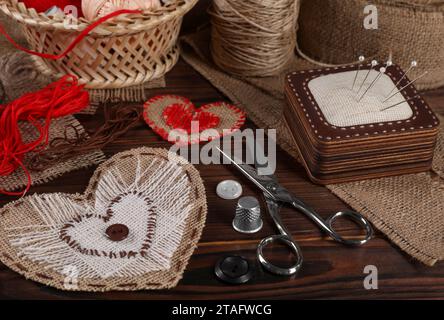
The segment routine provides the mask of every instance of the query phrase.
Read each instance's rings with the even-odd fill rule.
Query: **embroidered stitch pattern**
[[[213,129],[208,132],[218,131],[218,137],[230,134],[238,130],[245,124],[246,118],[246,113],[234,106],[224,102],[216,102],[201,106],[197,109],[191,101],[184,97],[173,95],[160,95],[152,98],[145,103],[143,116],[146,123],[158,134],[165,140],[169,141],[172,131],[174,137],[180,137],[180,140],[192,144],[211,140],[217,138],[207,132],[208,129]],[[197,119],[201,127],[201,132],[190,132],[189,123],[185,125],[186,120],[191,121],[195,112],[201,113]],[[173,108],[180,108],[189,113],[188,119],[172,119]],[[202,117],[202,114],[207,115]],[[173,140],[172,143],[177,142]]]
[[[111,259],[116,258],[134,258],[138,256],[147,257],[147,252],[151,247],[156,225],[156,207],[152,206],[153,201],[144,196],[142,192],[133,191],[133,192],[127,192],[118,196],[112,200],[106,212],[106,215],[102,216],[93,214],[87,214],[83,216],[78,215],[71,221],[62,227],[60,233],[60,238],[68,244],[72,248],[83,254],[101,257],[107,257]],[[139,251],[132,251],[134,250],[127,251],[123,250],[118,252],[84,248],[74,239],[68,234],[68,228],[75,228],[76,224],[81,222],[85,219],[89,219],[93,218],[101,220],[105,223],[108,223],[114,215],[113,209],[113,205],[123,202],[122,199],[130,195],[135,195],[144,201],[150,207],[147,212],[148,217],[146,237]]]
[[[84,195],[59,193],[28,196],[8,205],[0,210],[0,260],[10,268],[30,279],[65,290],[96,291],[157,289],[174,287],[181,278],[184,270],[202,232],[207,212],[205,189],[197,170],[184,159],[163,149],[141,148],[117,154],[97,169]],[[75,266],[78,273],[78,288],[65,288],[63,270],[68,265]],[[114,225],[125,225],[129,231],[127,237],[119,241],[110,241],[106,234],[107,228]]]

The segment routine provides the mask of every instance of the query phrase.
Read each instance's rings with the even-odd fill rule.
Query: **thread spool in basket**
[[[209,12],[211,16],[212,28],[211,51],[214,62],[222,69],[232,74],[240,76],[255,76],[259,77],[276,75],[280,73],[285,66],[294,55],[294,51],[296,44],[296,26],[299,9],[299,0],[214,0],[213,5]]]

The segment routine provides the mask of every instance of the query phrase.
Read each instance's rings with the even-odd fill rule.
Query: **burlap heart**
[[[32,280],[64,290],[93,291],[157,289],[174,287],[181,278],[190,257],[200,237],[205,221],[207,206],[204,186],[197,170],[184,159],[163,149],[140,148],[118,154],[99,166],[84,194],[51,194],[35,195],[21,199],[4,207],[0,212],[0,260],[10,268]],[[125,236],[115,239],[108,230],[122,225],[128,231]]]
[[[238,108],[225,102],[217,102],[201,106],[200,108],[196,108],[192,102],[186,98],[180,96],[168,95],[160,95],[152,98],[145,103],[144,108],[144,119],[152,129],[164,139],[173,143],[190,144],[208,141],[230,134],[240,129],[246,121],[246,114]],[[198,126],[192,127],[192,120]]]

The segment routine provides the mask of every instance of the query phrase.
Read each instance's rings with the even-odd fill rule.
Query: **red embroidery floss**
[[[143,12],[140,10],[118,10],[120,11],[113,12],[105,16],[98,19],[89,25],[81,32],[78,35],[66,48],[62,53],[58,54],[51,54],[34,51],[22,46],[15,41],[6,31],[0,23],[0,34],[4,35],[7,40],[17,49],[32,55],[38,56],[42,58],[54,60],[58,60],[68,55],[83,39],[87,37],[89,33],[102,24],[111,19],[118,16],[126,14],[134,14],[138,13],[140,14]]]
[[[51,119],[68,115],[80,111],[89,105],[89,96],[83,85],[79,85],[77,79],[69,74],[39,92],[28,94],[7,105],[0,105],[0,176],[7,176],[14,172],[18,167],[22,168],[27,176],[28,182],[25,190],[21,192],[11,192],[0,189],[1,194],[23,196],[29,189],[32,182],[30,174],[23,163],[23,158],[28,152],[35,151],[40,147],[44,149],[48,144],[48,132]],[[51,54],[34,51],[21,46],[11,38],[0,23],[0,34],[4,35],[10,43],[18,49],[27,53],[47,59],[58,60],[66,56],[93,30],[105,22],[120,15],[142,13],[142,10],[118,10],[98,19],[89,25],[59,54]],[[27,121],[34,125],[40,135],[38,139],[30,143],[24,143],[18,126],[18,121]],[[33,6],[40,1],[28,1],[27,6]],[[53,3],[42,3],[43,7]]]
[[[49,131],[51,120],[57,118],[65,116],[81,111],[89,105],[89,93],[84,89],[84,85],[79,85],[76,77],[67,75],[37,92],[27,94],[16,100],[6,105],[0,105],[0,176],[7,176],[11,174],[20,167],[23,169],[28,180],[27,185],[24,191],[16,192],[12,192],[0,189],[0,193],[8,195],[19,196],[24,195],[30,188],[32,181],[30,174],[23,162],[24,157],[27,153],[44,149],[49,144]],[[28,143],[24,142],[19,127],[19,121],[26,121],[32,124],[38,132],[38,138]]]

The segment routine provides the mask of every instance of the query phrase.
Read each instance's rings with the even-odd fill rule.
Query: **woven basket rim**
[[[155,11],[146,11],[140,14],[125,14],[107,21],[96,28],[89,33],[91,35],[105,36],[114,35],[124,35],[142,31],[153,28],[160,24],[167,22],[173,19],[182,17],[196,4],[198,0],[179,0]],[[0,0],[0,10],[5,14],[16,21],[31,27],[38,27],[43,29],[67,32],[81,32],[92,23],[84,18],[80,18],[75,28],[66,27],[65,18],[58,18],[48,17],[43,13],[37,13],[35,9],[26,7],[25,4],[17,0]]]

